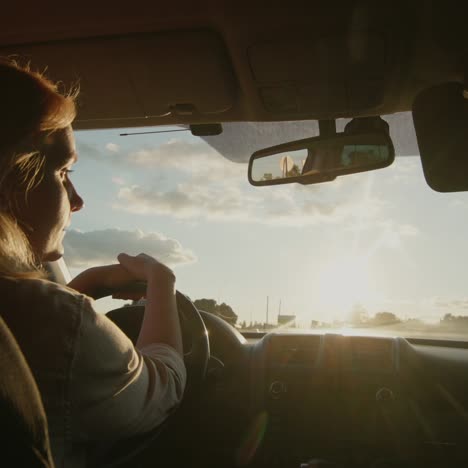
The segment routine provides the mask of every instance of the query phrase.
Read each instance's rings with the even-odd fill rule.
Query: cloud
[[[468,298],[446,299],[438,297],[437,297],[433,299],[433,304],[437,307],[443,308],[462,309],[468,309]]]
[[[400,224],[392,220],[387,220],[377,223],[377,227],[381,233],[377,244],[383,247],[387,247],[399,249],[402,245],[403,239],[409,237],[415,237],[419,235],[419,231],[416,226],[408,224]]]
[[[145,173],[155,172],[148,181],[131,185],[118,176],[112,180],[118,187],[117,199],[113,205],[114,209],[142,215],[151,214],[170,216],[177,219],[198,220],[198,219],[294,226],[315,225],[321,223],[345,223],[344,229],[362,230],[377,227],[387,204],[382,198],[370,194],[372,175],[360,175],[359,184],[356,178],[340,178],[332,183],[307,186],[297,184],[260,188],[250,186],[247,181],[247,166],[227,160],[203,141],[189,141],[177,138],[173,138],[157,146],[143,148],[129,153],[121,152],[115,154],[115,162]],[[385,230],[392,244],[399,245],[399,237],[417,236],[417,229],[408,224],[400,226],[379,226],[379,230]],[[404,174],[414,171],[414,161],[404,161],[401,170]],[[155,179],[155,175],[165,178],[165,183]],[[176,182],[169,186],[171,180]]]
[[[151,149],[147,148],[131,153],[125,157],[126,163],[147,169],[156,168],[159,174],[169,171],[177,171],[177,179],[183,181],[168,189],[162,189],[160,184],[143,185],[139,184],[120,186],[113,209],[139,214],[152,214],[170,216],[179,219],[198,219],[231,221],[283,225],[303,226],[326,222],[334,223],[358,217],[365,220],[375,217],[382,210],[382,202],[367,195],[362,200],[362,184],[356,184],[351,181],[332,184],[325,187],[294,185],[259,188],[250,186],[247,181],[247,166],[228,161],[203,142],[190,142],[175,139]]]
[[[422,181],[424,179],[420,157],[397,157],[391,168],[392,175],[386,179],[390,183],[397,184],[401,187],[404,184],[408,184],[412,186],[417,182]]]
[[[172,139],[154,148],[145,148],[126,155],[124,159],[126,163],[135,166],[143,167],[147,169],[156,169],[159,171],[166,169],[172,169],[183,172],[189,175],[193,178],[197,178],[199,182],[218,181],[226,181],[229,179],[235,179],[239,180],[243,176],[246,180],[247,170],[247,166],[243,164],[234,163],[226,159],[215,150],[200,141],[192,142],[176,139]]]
[[[109,142],[111,143],[107,143],[105,147],[106,147],[107,150],[114,153],[118,153],[120,150],[120,149],[119,145]]]
[[[142,252],[155,257],[162,262],[171,266],[194,262],[196,258],[192,251],[183,247],[177,240],[168,238],[157,232],[143,232],[139,230],[130,231],[115,229],[106,229],[84,232],[73,230],[68,231],[64,239],[65,255],[67,263],[71,267],[77,268],[112,263],[116,263],[116,256],[121,252],[136,255]]]
[[[101,162],[108,162],[110,157],[112,158],[112,163],[114,164],[120,160],[120,148],[118,145],[111,143],[107,143],[104,148],[113,155],[111,156],[105,152],[100,145],[89,143],[81,140],[79,135],[77,133],[76,140],[76,145],[79,159],[88,160],[93,160]]]
[[[125,181],[124,179],[120,177],[115,176],[113,177],[112,178],[112,182],[117,185],[125,185]]]
[[[339,197],[322,197],[318,191],[298,192],[292,187],[276,187],[272,189],[243,188],[237,184],[201,184],[191,181],[178,184],[174,189],[163,191],[156,188],[148,188],[137,185],[120,187],[114,207],[112,208],[142,215],[151,214],[171,216],[178,219],[198,219],[267,224],[303,226],[326,222],[334,223],[353,219],[358,216],[364,219],[375,216],[380,212],[379,201],[371,198],[364,201],[357,206],[345,196]]]
[[[250,186],[247,181],[247,165],[230,162],[202,141],[192,142],[174,138],[158,146],[151,148],[145,148],[125,154],[121,152],[115,155],[115,162],[148,172],[154,169],[160,177],[166,176],[166,181],[177,178],[180,182],[169,188],[161,189],[161,183],[152,177],[150,183],[129,185],[120,177],[114,177],[112,182],[119,187],[114,209],[139,214],[153,214],[171,216],[178,219],[199,219],[250,222],[281,225],[307,225],[327,221],[335,222],[353,216],[358,212],[366,212],[362,216],[368,219],[378,208],[374,200],[368,200],[357,206],[351,202],[352,198],[331,186],[332,195],[323,196],[318,186],[309,186],[293,185],[260,189]],[[170,174],[175,171],[176,176]]]
[[[76,144],[78,152],[80,158],[99,160],[103,160],[102,153],[96,145],[81,141],[79,136],[77,134],[76,139]]]
[[[211,182],[222,182],[247,180],[247,165],[235,163],[226,159],[215,150],[202,141],[186,141],[173,138],[155,147],[144,147],[135,151],[127,152],[114,143],[108,143],[105,148],[112,153],[112,165],[148,172],[153,171],[160,175],[165,171],[178,171],[181,175],[185,174],[198,183],[203,184]],[[79,153],[85,158],[109,162],[96,145],[91,145],[85,142],[81,142],[77,136],[77,145]]]
[[[148,189],[137,185],[122,187],[118,193],[118,202],[114,204],[114,208],[138,214],[149,214],[170,215],[179,219],[203,218],[208,219],[239,220],[247,220],[257,205],[255,198],[244,194],[236,186],[222,188],[210,186],[187,184],[178,184],[174,190],[160,191],[156,189]]]
[[[458,209],[465,208],[468,206],[468,202],[466,200],[462,200],[457,198],[449,201],[449,205],[451,208]]]
[[[400,235],[406,237],[413,237],[419,235],[420,231],[419,230],[416,226],[408,224],[403,224],[398,226],[397,230]]]

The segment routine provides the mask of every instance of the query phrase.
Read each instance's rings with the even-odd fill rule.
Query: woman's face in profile
[[[72,167],[77,159],[74,137],[71,127],[57,131],[46,137],[40,149],[45,158],[45,163],[42,170],[43,177],[38,185],[28,193],[26,197],[22,195],[18,201],[18,208],[15,214],[27,237],[37,258],[41,261],[54,261],[63,256],[63,240],[66,230],[70,224],[72,212],[80,210],[83,206],[83,201],[76,191],[70,178]]]

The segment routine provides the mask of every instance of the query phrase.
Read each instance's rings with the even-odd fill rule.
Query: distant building
[[[141,306],[145,306],[146,304],[146,298],[142,298],[138,300],[133,300],[131,304],[132,305]]]
[[[278,315],[278,319],[277,322],[279,326],[284,325],[290,327],[296,327],[296,316],[294,315]]]

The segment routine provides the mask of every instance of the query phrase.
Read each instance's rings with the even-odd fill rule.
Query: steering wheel
[[[126,440],[116,442],[110,445],[96,447],[91,453],[91,467],[115,468],[130,461],[137,455],[152,444],[165,429],[169,426],[180,411],[186,401],[194,399],[200,390],[206,374],[210,353],[208,334],[204,323],[199,312],[188,297],[177,291],[176,296],[177,305],[182,331],[184,346],[184,360],[187,370],[187,383],[182,403],[177,411],[159,426],[148,433],[130,438]],[[112,310],[106,314],[130,339],[135,344],[139,335],[144,313],[144,305],[131,305]]]

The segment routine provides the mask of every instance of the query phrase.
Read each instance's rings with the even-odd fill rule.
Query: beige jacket
[[[0,279],[0,313],[11,330],[23,352],[37,382],[43,401],[48,420],[52,451],[57,468],[86,466],[86,444],[124,438],[151,430],[160,424],[178,404],[182,397],[186,381],[186,370],[182,359],[176,351],[168,345],[156,343],[139,350],[135,349],[131,342],[110,320],[94,311],[91,299],[68,288],[43,280],[12,280]]]

